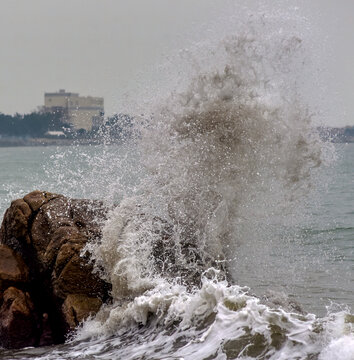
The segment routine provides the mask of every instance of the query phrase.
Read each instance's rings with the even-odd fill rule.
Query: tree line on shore
[[[0,138],[38,138],[53,137],[47,132],[54,131],[60,131],[63,133],[62,137],[69,139],[91,139],[97,141],[122,139],[130,136],[132,131],[132,122],[133,118],[129,115],[125,114],[118,114],[105,118],[104,122],[99,127],[95,127],[88,131],[81,129],[74,129],[72,125],[66,122],[64,114],[60,112],[34,111],[28,114],[23,114],[7,115],[0,112]],[[354,142],[354,126],[347,126],[343,128],[318,128],[320,135],[326,139],[331,139],[335,142]]]
[[[17,113],[14,115],[7,115],[0,112],[0,135],[4,136],[13,137],[43,137],[48,131],[61,130],[65,124],[61,121],[62,117],[60,113],[36,112],[31,112],[33,113],[21,115]]]
[[[62,131],[65,138],[91,138],[96,139],[100,137],[105,137],[114,139],[128,136],[131,128],[132,119],[129,115],[123,114],[115,114],[111,117],[107,117],[101,126],[93,128],[89,131],[82,129],[75,130],[70,123],[65,122],[65,118],[62,113],[58,112],[53,113],[48,112],[35,111],[28,114],[21,114],[7,115],[0,112],[0,137],[36,138],[50,137],[50,131]]]

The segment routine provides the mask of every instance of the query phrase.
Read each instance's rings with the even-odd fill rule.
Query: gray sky
[[[61,88],[84,95],[101,96],[105,97],[105,109],[108,114],[120,111],[124,93],[128,91],[133,93],[144,73],[149,67],[162,59],[163,54],[187,46],[194,39],[202,39],[203,35],[202,30],[216,19],[224,17],[231,9],[236,10],[241,1],[236,0],[67,0],[0,0],[0,113],[28,112],[43,104],[44,91],[55,91]],[[325,76],[329,84],[329,98],[335,98],[333,108],[326,120],[329,125],[354,125],[354,23],[352,19],[354,12],[354,0],[338,0],[284,1],[270,2],[275,8],[282,2],[282,7],[297,4],[302,14],[314,20],[329,51],[325,64],[327,68]],[[261,1],[250,0],[241,2],[248,7],[257,7]]]

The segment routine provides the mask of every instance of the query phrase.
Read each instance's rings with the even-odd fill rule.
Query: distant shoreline
[[[99,145],[104,143],[107,144],[119,144],[124,139],[121,137],[111,138],[108,142],[103,139],[98,137],[94,138],[90,137],[74,137],[68,138],[60,137],[62,138],[46,137],[39,138],[31,137],[0,137],[0,147],[25,147],[48,146],[60,146],[83,145]],[[350,132],[347,134],[347,128],[323,128],[319,127],[317,130],[319,135],[322,140],[334,143],[354,143],[354,127],[350,128]]]
[[[0,113],[0,147],[50,146],[90,145],[96,145],[104,143],[115,144],[130,136],[132,125],[132,117],[126,114],[115,114],[105,119],[100,125],[93,127],[89,130],[82,128],[75,129],[72,124],[65,123],[61,113],[37,112],[33,112],[29,114],[23,114],[8,115]]]
[[[99,145],[103,143],[103,140],[85,139],[84,138],[78,139],[66,139],[38,138],[25,138],[27,139],[19,138],[0,138],[0,147],[26,147],[49,146],[60,146],[83,145]],[[121,142],[116,139],[114,141],[110,141],[109,144],[116,144]]]

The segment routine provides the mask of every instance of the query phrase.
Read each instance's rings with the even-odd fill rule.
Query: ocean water
[[[136,104],[133,136],[120,145],[56,148],[1,148],[1,212],[5,209],[11,199],[38,188],[76,197],[99,198],[114,206],[104,227],[102,240],[87,245],[100,275],[112,284],[113,303],[102,307],[95,317],[87,320],[70,336],[65,344],[53,347],[0,352],[4,359],[38,358],[43,359],[285,359],[354,360],[354,285],[353,278],[354,254],[353,197],[354,145],[335,145],[320,140],[313,123],[316,101],[310,96],[319,93],[308,50],[315,48],[304,31],[303,20],[286,17],[263,16],[259,18],[251,17],[236,31],[182,52],[171,65],[177,74],[178,81],[171,81],[167,91],[164,84],[159,91],[151,91],[142,105]]]

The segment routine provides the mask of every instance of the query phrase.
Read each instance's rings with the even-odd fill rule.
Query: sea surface
[[[4,212],[12,200],[36,189],[51,191],[73,197],[101,199],[113,207],[103,228],[103,238],[86,246],[100,276],[112,284],[112,303],[104,305],[96,316],[85,321],[61,346],[13,351],[0,350],[2,359],[168,359],[203,360],[211,359],[308,360],[354,360],[354,192],[354,146],[323,141],[316,132],[313,118],[325,113],[325,106],[319,109],[316,97],[323,99],[324,90],[318,77],[318,54],[311,58],[311,52],[318,46],[310,26],[302,17],[262,13],[231,19],[233,31],[225,20],[220,32],[207,32],[209,39],[172,57],[165,77],[159,68],[164,83],[154,87],[149,83],[143,99],[135,93],[134,115],[130,138],[117,145],[111,145],[108,138],[102,146],[79,146],[35,148],[0,148],[0,213]]]

